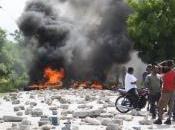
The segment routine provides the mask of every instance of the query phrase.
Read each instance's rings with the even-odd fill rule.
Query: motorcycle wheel
[[[126,113],[130,111],[131,110],[131,106],[132,106],[131,102],[127,97],[123,96],[119,96],[116,100],[115,105],[116,109],[121,113]]]

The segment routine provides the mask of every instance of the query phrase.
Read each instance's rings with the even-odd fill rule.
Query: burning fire
[[[89,88],[89,85],[87,81],[83,81],[80,83],[79,84],[78,88],[82,88],[86,89]]]
[[[45,79],[45,82],[43,82],[38,84],[34,84],[30,87],[33,89],[42,89],[53,88],[57,89],[61,87],[63,85],[62,80],[64,79],[65,75],[64,69],[62,67],[60,70],[56,70],[55,68],[55,70],[50,67],[46,67],[44,70],[43,78]],[[74,83],[73,81],[72,87],[76,89],[91,89],[102,90],[104,87],[105,86],[101,83],[97,81],[90,82],[88,81],[75,81]]]
[[[104,88],[103,84],[97,81],[91,82],[91,83],[87,81],[81,81],[79,82],[77,81],[73,83],[73,88],[78,89],[91,89],[102,90]]]
[[[31,86],[33,89],[40,89],[55,88],[59,88],[63,85],[62,81],[65,76],[65,73],[63,68],[62,68],[59,70],[54,70],[50,67],[46,67],[44,70],[44,74],[43,78],[44,77],[46,81],[42,83],[39,84],[35,84]]]
[[[60,83],[64,77],[65,73],[64,75],[64,69],[59,70],[61,71],[56,70],[52,70],[52,68],[48,67],[44,70],[44,76],[47,80],[48,81],[44,84],[49,85],[56,85],[60,84]]]
[[[94,81],[92,85],[91,86],[92,89],[102,90],[103,88],[103,84],[97,81]]]

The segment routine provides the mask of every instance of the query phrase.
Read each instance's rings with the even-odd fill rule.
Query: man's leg
[[[157,93],[155,99],[155,112],[157,116],[158,110],[158,103],[161,96],[161,93]]]
[[[163,123],[166,124],[170,125],[171,123],[172,111],[173,111],[174,103],[174,93],[170,92],[172,93],[169,93],[169,105],[168,103],[169,109],[168,114],[169,116],[165,122]]]
[[[161,93],[161,96],[158,103],[158,119],[153,123],[156,124],[162,124],[163,112],[164,112],[163,109],[164,108],[168,105],[170,95],[169,97],[169,93]]]
[[[175,96],[174,98],[174,93],[171,93],[170,97],[169,106],[169,118],[171,119],[174,107],[174,100]]]
[[[175,99],[174,99],[174,107],[173,107],[173,120],[175,121]],[[175,98],[175,97],[174,97]]]
[[[132,88],[132,89],[128,91],[128,92],[130,96],[129,95],[131,102],[132,103],[134,108],[137,108],[137,104],[138,100],[139,96],[138,98],[137,90],[134,88]]]
[[[150,111],[150,95],[148,95],[148,100],[147,111]]]
[[[150,95],[150,113],[152,114],[152,118],[155,119],[156,115],[156,104],[155,106],[156,99],[156,95]]]

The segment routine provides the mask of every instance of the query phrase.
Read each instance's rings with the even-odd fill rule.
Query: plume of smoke
[[[142,79],[142,74],[146,71],[146,67],[147,65],[142,62],[140,58],[139,60],[138,53],[139,52],[134,51],[131,53],[131,57],[132,57],[130,61],[126,64],[125,65],[126,69],[128,67],[133,67],[134,69],[134,75],[137,77],[138,81],[138,87],[142,87],[139,85],[141,85]]]
[[[26,7],[22,15],[19,20],[19,27],[25,35],[27,47],[30,49],[33,55],[33,63],[31,63],[30,76],[32,82],[36,82],[42,80],[43,70],[46,66],[50,66],[58,69],[62,67],[66,70],[67,75],[67,79],[77,79],[96,80],[105,81],[107,74],[113,65],[126,63],[130,58],[130,52],[133,45],[129,38],[127,34],[126,27],[126,19],[131,11],[125,3],[121,0],[54,0],[50,1],[44,0],[32,0],[27,3]]]

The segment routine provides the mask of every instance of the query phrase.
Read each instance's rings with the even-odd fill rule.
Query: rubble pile
[[[106,90],[80,89],[71,89],[67,90],[63,89],[61,90],[44,90],[32,91],[13,93],[6,94],[5,96],[0,98],[0,130],[62,130],[116,130],[133,130],[137,128],[140,129],[140,128],[149,129],[154,127],[151,120],[147,119],[149,118],[146,114],[146,112],[142,112],[142,114],[137,114],[132,112],[124,114],[119,113],[115,108],[114,102],[118,96],[118,93],[112,91]]]

